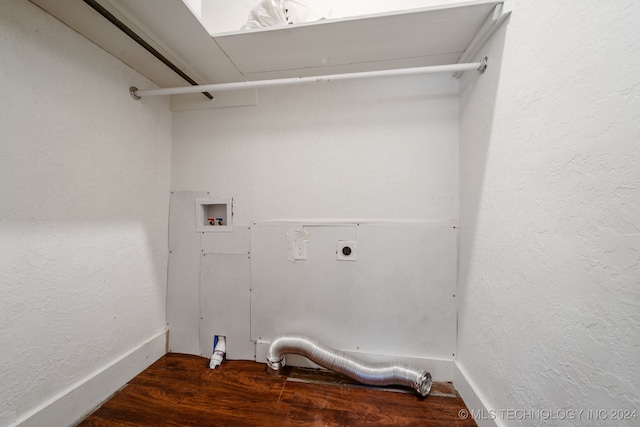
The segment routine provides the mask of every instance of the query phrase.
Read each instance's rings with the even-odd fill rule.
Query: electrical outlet
[[[357,261],[357,241],[338,241],[337,244],[337,251],[336,249],[337,260],[346,261]]]
[[[295,252],[294,256],[295,260],[306,260],[307,258],[307,243],[304,241],[300,242],[296,242],[295,245]]]

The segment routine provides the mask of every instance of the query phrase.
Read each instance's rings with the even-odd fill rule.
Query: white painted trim
[[[200,94],[182,95],[170,96],[170,109],[172,112],[213,109],[235,107],[258,106],[257,88],[252,90],[246,90],[230,92],[222,92],[216,93],[214,99],[209,99]]]
[[[82,419],[134,377],[160,358],[166,353],[168,329],[164,329],[111,362],[68,387],[55,396],[19,417],[10,427],[66,426],[75,424]]]
[[[504,2],[495,6],[492,12],[478,32],[469,44],[467,48],[460,57],[459,62],[468,62],[472,58],[476,57],[497,30],[506,20],[510,16],[512,9],[511,0],[505,0]],[[455,72],[452,77],[459,78],[463,73],[461,72]]]
[[[255,226],[280,225],[287,224],[298,224],[306,226],[353,226],[357,225],[378,226],[385,226],[394,225],[403,226],[428,225],[438,227],[458,227],[458,221],[451,219],[411,219],[357,218],[277,218],[279,219],[259,220],[252,220],[251,224]]]
[[[365,361],[372,362],[395,362],[408,365],[420,369],[425,369],[431,374],[434,381],[452,381],[454,377],[454,361],[446,359],[424,358],[405,356],[386,355],[352,351],[343,351],[346,353]],[[315,368],[322,368],[303,356],[292,354],[286,354],[286,365],[291,366]],[[266,363],[266,355],[270,342],[258,341],[256,344],[256,362],[262,363]]]
[[[492,417],[489,408],[486,404],[486,400],[479,391],[478,387],[472,382],[464,369],[456,360],[453,367],[453,385],[460,395],[468,409],[470,414],[482,416],[474,418],[478,427],[502,427],[504,424],[496,417]]]

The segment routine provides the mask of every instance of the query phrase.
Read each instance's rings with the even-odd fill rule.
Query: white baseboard
[[[95,371],[86,377],[78,381],[60,393],[17,419],[10,427],[70,426],[78,422],[135,376],[141,372],[165,354],[167,346],[167,330],[165,329],[156,334],[110,363]]]
[[[463,367],[458,362],[454,362],[454,375],[453,384],[463,400],[468,409],[467,416],[473,417],[479,427],[500,427],[503,425],[498,418],[490,411],[485,403],[485,400],[479,392],[477,387],[470,379]]]
[[[349,351],[343,351],[346,353],[364,361],[375,362],[395,362],[408,365],[420,369],[424,369],[430,373],[434,381],[438,381],[442,382],[449,381],[453,381],[453,375],[454,361],[446,359],[425,358],[398,356],[359,352]],[[291,354],[286,354],[286,365],[299,367],[322,368],[303,356]],[[266,363],[266,355],[270,342],[257,341],[256,344],[256,361],[262,363]]]

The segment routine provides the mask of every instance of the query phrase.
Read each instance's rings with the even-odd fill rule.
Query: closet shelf
[[[132,31],[144,42],[198,84],[209,84],[361,72],[450,64],[472,61],[483,45],[510,13],[509,1],[482,0],[399,12],[323,21],[249,31],[210,35],[182,0],[30,0],[40,7],[150,79],[161,87],[185,86],[189,84],[173,70],[88,4],[92,3],[105,10]]]
[[[214,35],[214,39],[248,80],[260,80],[372,71],[451,64],[470,61],[483,41],[489,37],[505,17],[504,1],[477,1],[466,3],[335,20],[326,20],[309,23],[242,32]],[[465,56],[468,47],[475,50]]]

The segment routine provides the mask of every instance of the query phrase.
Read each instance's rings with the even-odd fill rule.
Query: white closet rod
[[[456,72],[475,70],[483,73],[487,66],[487,57],[482,62],[442,65],[399,69],[363,72],[318,76],[289,78],[269,80],[250,81],[203,85],[198,85],[182,87],[140,90],[135,87],[130,87],[129,93],[135,100],[145,96],[171,95],[208,92],[213,92],[271,87],[298,85],[352,79],[391,76],[404,76],[408,75]]]

